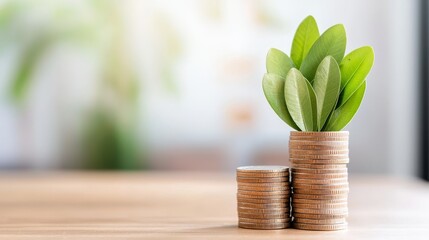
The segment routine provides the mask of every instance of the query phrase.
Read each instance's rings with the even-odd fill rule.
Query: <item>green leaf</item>
[[[330,114],[334,108],[337,102],[340,89],[341,78],[339,66],[333,57],[328,56],[321,62],[317,69],[313,85],[317,99],[317,108],[318,130],[321,130]]]
[[[365,91],[366,87],[366,82],[365,80],[358,89],[346,103],[339,108],[335,109],[327,123],[324,128],[324,131],[339,131],[343,129],[352,119],[358,110],[364,96]]]
[[[292,67],[294,67],[294,65],[291,59],[286,54],[279,50],[274,48],[271,48],[268,52],[266,59],[266,64],[267,72],[270,73],[274,73],[284,78],[285,78],[287,74]]]
[[[372,48],[368,46],[364,46],[353,51],[346,56],[345,56],[340,65],[341,73],[341,92],[337,106],[338,107],[342,106],[353,94],[362,84],[365,80],[367,76],[373,65],[374,59],[374,53]]]
[[[297,68],[300,67],[303,60],[307,55],[310,49],[314,43],[320,36],[318,27],[316,22],[313,16],[308,16],[301,22],[294,36],[291,51],[291,57]]]
[[[291,117],[288,110],[286,106],[285,100],[284,93],[285,78],[273,73],[265,73],[262,83],[263,89],[265,96],[273,110],[274,110],[279,117],[291,127],[298,131],[300,130]]]
[[[305,78],[298,69],[292,68],[287,75],[285,82],[285,91],[284,89],[286,104],[287,108],[292,118],[298,127],[303,131],[312,131],[314,126],[313,118],[312,99],[310,91]]]
[[[314,43],[300,67],[300,70],[305,77],[312,83],[318,66],[325,57],[330,55],[339,63],[341,62],[344,56],[346,45],[346,35],[344,27],[341,23],[326,30],[315,43]]]
[[[306,81],[307,87],[309,90],[310,97],[311,101],[312,111],[313,122],[313,126],[311,131],[316,131],[320,130],[318,128],[319,123],[318,125],[317,110],[317,98],[314,90],[311,84],[307,79]]]

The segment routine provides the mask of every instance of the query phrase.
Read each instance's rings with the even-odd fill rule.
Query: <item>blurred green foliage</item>
[[[12,102],[19,106],[26,101],[29,92],[33,83],[34,73],[45,54],[57,44],[65,42],[93,49],[98,52],[101,63],[101,74],[102,78],[99,82],[96,100],[83,121],[86,122],[81,143],[84,162],[83,166],[94,169],[134,169],[141,168],[144,164],[144,156],[137,137],[137,113],[136,109],[139,90],[136,74],[124,38],[121,14],[119,10],[120,1],[98,0],[83,1],[78,4],[66,3],[62,1],[25,1],[15,0],[3,3],[0,8],[0,49],[4,50],[12,46],[18,48],[20,52],[10,84],[9,92]],[[43,13],[42,17],[38,16],[31,18],[33,12]],[[114,104],[107,104],[105,99],[113,100]]]

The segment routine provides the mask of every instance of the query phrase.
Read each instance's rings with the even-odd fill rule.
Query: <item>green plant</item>
[[[291,127],[298,131],[340,131],[350,122],[356,113],[362,101],[366,87],[366,78],[373,65],[374,59],[373,48],[366,46],[356,49],[345,56],[346,42],[346,34],[343,24],[333,25],[320,36],[316,20],[310,15],[302,21],[297,30],[294,37],[291,50],[291,57],[279,50],[273,48],[268,51],[266,62],[267,72],[264,76],[262,84],[264,93],[270,105],[279,117]]]

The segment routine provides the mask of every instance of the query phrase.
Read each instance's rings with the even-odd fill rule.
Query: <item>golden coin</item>
[[[295,223],[294,221],[293,226],[295,228],[305,230],[325,231],[327,231],[342,230],[347,229],[347,223],[334,224],[322,225],[309,224],[301,223]]]
[[[292,206],[297,208],[301,208],[318,209],[334,209],[343,208],[347,208],[347,202],[343,202],[345,203],[338,203],[334,204],[324,203],[311,204],[307,203],[302,204],[300,203],[292,203]]]
[[[238,172],[243,173],[280,173],[287,172],[289,171],[289,167],[285,166],[267,165],[261,165],[259,166],[246,166],[238,167],[237,170],[237,174]]]
[[[300,155],[307,155],[311,156],[318,155],[322,156],[341,155],[348,155],[349,151],[347,149],[345,150],[302,150],[290,149],[289,152],[290,154],[302,156]]]
[[[286,195],[290,195],[291,193],[291,191],[290,190],[278,191],[249,191],[238,189],[237,193],[245,195],[266,196],[271,196]]]
[[[325,179],[309,179],[295,178],[293,179],[292,180],[293,186],[296,184],[308,184],[317,185],[336,184],[348,184],[348,180],[347,178],[343,178]]]
[[[289,138],[289,141],[296,141],[294,142],[301,141],[307,141],[318,142],[322,143],[323,142],[327,142],[331,143],[334,142],[343,143],[343,144],[347,142],[348,144],[349,138],[347,137],[293,137],[293,136]]]
[[[302,223],[311,224],[322,225],[339,224],[344,223],[346,222],[346,218],[341,218],[323,219],[313,219],[299,218],[295,218],[294,221],[296,223]]]
[[[297,168],[293,168],[292,170],[292,174],[295,173],[299,173],[316,174],[332,174],[347,173],[348,171],[348,169],[347,168],[331,169],[315,169]]]
[[[313,214],[301,213],[295,212],[294,214],[293,212],[293,217],[296,218],[314,219],[330,219],[341,218],[345,218],[349,215],[347,214],[342,213],[340,214]]]
[[[345,164],[331,164],[327,165],[309,164],[305,164],[293,163],[292,166],[292,170],[295,169],[347,169],[347,165]]]
[[[290,193],[286,194],[276,195],[251,195],[247,194],[237,193],[237,198],[250,198],[267,199],[289,199],[291,195]]]
[[[240,213],[257,214],[271,214],[286,213],[290,213],[290,208],[273,208],[269,209],[253,208],[244,208],[238,207],[237,210]]]
[[[261,192],[267,191],[271,192],[276,191],[290,191],[291,187],[289,186],[274,186],[260,187],[256,187],[245,185],[246,186],[240,185],[238,185],[238,190],[251,191],[263,191]]]
[[[335,195],[342,194],[346,194],[350,191],[347,189],[310,189],[294,188],[293,191],[296,194],[306,194],[315,195],[313,194],[320,195],[328,195],[337,194]]]
[[[297,183],[293,184],[294,189],[295,188],[308,189],[344,189],[349,189],[349,187],[348,183],[342,184],[330,184],[320,185],[304,184],[300,184]]]
[[[324,131],[320,132],[302,131],[291,131],[290,134],[290,136],[315,136],[334,137],[340,137],[349,136],[349,132],[347,131]]]
[[[291,184],[290,182],[282,182],[264,183],[251,183],[241,182],[237,182],[237,187],[240,188],[262,188],[260,189],[269,188],[288,188],[292,185]]]
[[[257,213],[244,213],[238,212],[239,219],[240,218],[244,218],[261,219],[266,219],[283,218],[290,218],[290,213],[277,213],[273,214]]]
[[[289,218],[267,219],[261,219],[243,218],[239,218],[239,222],[248,223],[268,224],[277,223],[287,223],[291,222],[291,217],[287,217]]]
[[[349,163],[349,158],[335,159],[305,159],[289,158],[289,161],[294,164],[327,164],[325,165],[332,164],[345,164]]]
[[[253,198],[237,196],[237,202],[242,203],[247,203],[266,204],[271,204],[286,203],[286,204],[290,202],[290,197],[280,198]]]
[[[347,144],[335,144],[327,145],[329,144],[320,145],[316,145],[304,144],[294,141],[289,141],[289,149],[298,150],[348,150],[349,148],[348,142]]]
[[[321,195],[303,194],[298,193],[294,193],[293,196],[293,198],[297,198],[314,199],[341,199],[346,198],[349,196],[346,194],[341,194]]]
[[[293,198],[292,200],[292,204],[346,204],[348,200],[347,198],[331,199],[313,199],[297,198]]]
[[[296,140],[290,139],[289,141],[289,145],[291,145],[294,147],[301,147],[312,146],[327,147],[325,146],[334,147],[340,147],[349,146],[349,145],[348,141],[323,141],[308,139],[302,139]]]
[[[333,155],[335,154],[329,155],[317,155],[301,154],[289,152],[289,157],[298,160],[330,160],[345,159],[349,158],[349,153],[339,154]]]
[[[258,178],[272,178],[287,177],[289,176],[289,172],[270,173],[251,173],[241,172],[237,172],[237,177],[241,177]]]
[[[243,208],[254,208],[263,209],[280,208],[288,208],[290,207],[290,203],[288,202],[266,204],[251,203],[241,202],[237,202],[237,206]]]
[[[301,179],[333,179],[342,178],[346,178],[348,177],[348,173],[327,174],[319,174],[301,173],[293,173],[292,175],[292,179],[300,178]]]
[[[239,222],[238,225],[241,228],[253,229],[268,230],[282,229],[291,227],[291,223],[279,223],[263,224],[251,223],[247,223]]]
[[[266,178],[260,178],[242,177],[238,177],[237,175],[237,182],[250,183],[262,183],[279,182],[287,182],[289,181],[289,177],[284,177]]]
[[[300,208],[296,207],[294,208],[293,209],[293,213],[298,213],[317,214],[334,214],[332,215],[339,214],[348,214],[348,208],[330,209],[318,209]]]

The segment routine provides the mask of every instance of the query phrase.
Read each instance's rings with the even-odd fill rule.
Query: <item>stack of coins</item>
[[[254,229],[281,229],[290,227],[291,223],[290,208],[290,197],[291,193],[289,179],[289,168],[284,166],[248,166],[237,168],[237,178],[238,190],[237,194],[238,214],[239,219],[238,223],[239,227]]]
[[[292,208],[293,224],[294,228],[309,230],[341,230],[347,228],[346,218],[348,214],[347,201],[349,189],[348,182],[347,163],[349,162],[348,149],[349,132],[291,132],[289,147],[289,154],[292,165]]]

